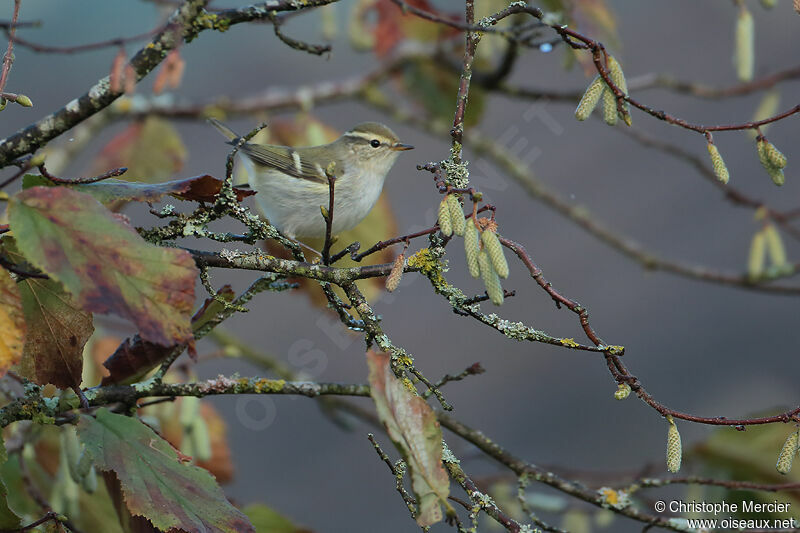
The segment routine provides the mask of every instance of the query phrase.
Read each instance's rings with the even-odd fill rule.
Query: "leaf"
[[[88,195],[64,188],[35,187],[16,193],[9,202],[9,221],[15,235],[19,249],[28,260],[61,283],[73,294],[84,309],[104,313],[114,313],[136,324],[143,339],[162,345],[171,345],[190,342],[193,338],[189,324],[189,315],[194,299],[194,286],[197,270],[190,255],[182,250],[162,248],[145,242],[137,233]]]
[[[25,339],[20,366],[20,373],[39,384],[50,383],[60,388],[67,388],[80,384],[82,374],[83,348],[94,330],[92,323],[92,315],[79,308],[71,297],[58,282],[49,279],[27,278],[16,284],[20,297],[26,329]],[[15,239],[5,238],[2,242],[2,254],[16,264],[29,268],[25,263],[25,258],[18,252]]]
[[[222,188],[223,181],[208,174],[198,176],[168,181],[160,183],[138,183],[114,179],[109,179],[94,183],[69,185],[61,185],[73,190],[89,194],[102,204],[107,205],[122,201],[157,202],[167,195],[186,200],[205,202],[213,202]],[[42,175],[27,174],[23,178],[23,189],[39,186],[52,187],[56,185]],[[255,191],[234,187],[238,202],[249,196],[256,194]]]
[[[111,413],[106,409],[100,409],[94,418],[83,414],[78,424],[78,433],[96,467],[103,471],[113,471],[120,482],[126,505],[132,515],[146,517],[156,527],[165,531],[184,531],[188,533],[224,532],[239,533],[256,531],[247,517],[229,503],[215,480],[206,470],[181,462],[174,448],[137,419]]]
[[[69,388],[80,384],[82,375],[83,348],[94,330],[91,313],[81,310],[60,284],[52,280],[29,278],[19,284],[25,318],[28,330],[26,335],[23,356],[20,365],[22,374],[38,384],[50,383],[59,388]]]
[[[0,477],[0,529],[7,529],[14,530],[20,527],[21,523],[21,518],[17,515],[10,508],[7,500],[8,490],[2,479]],[[8,457],[6,449],[1,434],[0,436],[0,465],[6,462]]]
[[[308,529],[299,528],[293,524],[290,520],[264,504],[250,504],[242,510],[246,514],[253,524],[257,533],[310,533]]]
[[[112,168],[127,167],[126,179],[151,183],[165,180],[182,169],[187,157],[187,151],[176,129],[167,120],[150,116],[142,121],[136,121],[109,141],[94,161],[92,174],[100,174]]]
[[[446,121],[452,121],[454,96],[458,92],[459,78],[448,71],[436,65],[431,58],[421,58],[409,62],[404,71],[403,80],[403,87],[410,97],[422,104],[429,116]],[[470,86],[469,102],[465,116],[465,125],[478,125],[484,109],[485,91],[478,85]]]
[[[413,491],[416,497],[419,507],[417,522],[422,528],[441,521],[442,517],[440,502],[446,503],[449,492],[449,478],[442,465],[442,432],[435,415],[424,399],[407,388],[392,372],[389,355],[368,350],[367,355],[371,393],[380,419],[386,428],[388,434],[407,463],[411,478]]]
[[[0,269],[0,330],[2,334],[0,338],[0,377],[4,376],[9,367],[17,363],[22,357],[26,327],[22,306],[21,297],[16,283],[7,271]],[[5,460],[0,456],[0,462]]]
[[[163,346],[149,342],[137,335],[132,338],[128,338],[102,363],[110,374],[104,377],[101,384],[104,385],[135,382],[161,363],[174,348],[174,346]],[[214,319],[223,308],[223,304],[218,300],[213,298],[207,298],[204,303],[194,315],[191,322],[192,331],[195,332],[210,321]],[[235,294],[228,284],[218,290],[217,296],[223,300],[229,302],[233,300]]]
[[[402,40],[409,39],[424,42],[431,42],[461,34],[458,30],[406,13],[390,0],[377,0],[372,7],[376,14],[377,21],[373,29],[375,55],[385,58]],[[446,14],[439,11],[427,0],[409,0],[405,3],[409,5],[454,21],[460,21],[460,16],[452,14]]]
[[[7,499],[8,494],[8,490],[1,478],[0,481],[0,529],[7,530],[17,530],[21,525],[21,518],[9,507]]]

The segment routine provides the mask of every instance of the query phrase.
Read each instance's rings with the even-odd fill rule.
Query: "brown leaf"
[[[0,377],[4,376],[9,367],[19,362],[22,356],[26,327],[21,298],[16,282],[12,279],[8,272],[0,267],[0,331],[2,335],[0,339]]]
[[[94,330],[92,323],[92,315],[82,310],[74,303],[72,298],[57,281],[29,278],[18,284],[27,326],[23,355],[20,365],[20,373],[38,384],[51,383],[60,388],[69,388],[80,384],[82,375],[83,348]]]
[[[429,526],[442,520],[441,504],[447,505],[450,481],[442,463],[442,431],[434,413],[424,399],[417,395],[409,381],[409,387],[395,376],[391,368],[390,354],[374,352],[370,349],[367,353],[367,362],[370,370],[368,379],[378,415],[388,434],[406,462],[411,476],[412,488],[418,503],[417,524],[423,527]]]

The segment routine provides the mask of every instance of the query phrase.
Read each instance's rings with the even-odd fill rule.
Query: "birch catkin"
[[[478,259],[479,251],[479,231],[475,225],[474,218],[470,218],[466,223],[464,241],[466,260],[470,274],[474,278],[480,277],[480,271]]]
[[[735,36],[735,43],[734,62],[738,76],[741,81],[749,81],[753,79],[754,63],[754,24],[752,15],[748,9],[743,5],[740,9],[736,25]]]
[[[764,270],[766,246],[766,237],[763,230],[759,230],[753,237],[750,248],[748,259],[748,276],[752,279],[759,279],[763,274]]]
[[[507,278],[509,274],[509,267],[504,255],[502,246],[495,232],[489,229],[487,229],[481,233],[481,240],[495,270],[500,278]]]
[[[714,172],[720,182],[727,184],[729,180],[729,172],[719,151],[714,143],[708,143],[707,147],[711,160]]]
[[[446,196],[447,203],[448,205],[453,234],[454,233],[459,236],[464,236],[465,226],[466,226],[464,216],[461,205],[456,195],[452,194]]]
[[[398,286],[402,278],[404,265],[405,265],[405,256],[402,252],[395,260],[389,275],[387,277],[385,286],[388,292],[393,292]]]
[[[798,450],[798,444],[800,440],[800,433],[796,430],[789,435],[785,441],[781,450],[776,464],[776,468],[779,473],[786,475],[789,473],[792,467],[794,458]]]
[[[681,438],[676,425],[672,417],[668,418],[669,425],[667,443],[667,450],[666,459],[668,472],[677,473],[680,468],[682,457],[682,451]]]
[[[575,117],[580,121],[584,121],[589,117],[596,107],[605,89],[606,85],[602,77],[597,75],[587,88],[578,105],[575,111]]]
[[[608,63],[609,73],[611,80],[620,90],[623,94],[627,96],[628,92],[626,79],[620,65],[614,57],[609,55],[607,65]],[[631,125],[631,121],[629,111],[629,105],[627,101],[622,101],[620,117],[629,126]]]
[[[760,163],[768,173],[775,184],[779,186],[785,184],[785,176],[781,166],[776,166],[775,162],[786,164],[786,158],[770,143],[762,137],[757,140],[757,151]]]
[[[618,118],[618,114],[616,104],[616,99],[614,94],[607,86],[602,93],[603,105],[603,116],[604,120],[607,124],[612,126],[616,125]]]
[[[504,300],[504,296],[500,280],[492,265],[491,260],[485,250],[481,250],[478,257],[478,261],[481,275],[483,279],[487,294],[494,305],[502,305]]]
[[[440,230],[444,236],[451,236],[453,232],[452,220],[448,203],[446,196],[440,203],[438,211],[438,219]]]

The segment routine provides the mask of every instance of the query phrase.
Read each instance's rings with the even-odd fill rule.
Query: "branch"
[[[202,31],[209,29],[227,29],[230,25],[257,20],[268,19],[270,12],[295,11],[332,3],[338,0],[307,0],[301,4],[294,0],[270,0],[257,4],[229,10],[210,15],[203,9],[208,0],[186,0],[169,18],[165,28],[155,38],[136,53],[130,62],[136,74],[137,82],[158,66],[168,53],[184,41],[190,41]],[[18,157],[33,152],[51,140],[110,105],[122,94],[111,91],[108,76],[100,80],[85,93],[62,108],[0,142],[0,168],[7,166]]]
[[[117,403],[133,406],[138,399],[156,397],[178,397],[191,396],[201,398],[205,396],[243,394],[298,395],[311,398],[328,395],[369,397],[369,385],[276,380],[255,377],[251,378],[232,378],[221,376],[202,382],[169,384],[155,380],[151,380],[131,386],[121,385],[111,385],[92,388],[84,392],[91,408]],[[64,402],[58,406],[35,397],[26,397],[11,402],[0,410],[0,428],[17,421],[30,420],[39,415],[50,417],[62,416],[72,408]]]
[[[685,530],[668,519],[644,513],[630,506],[626,507],[617,507],[609,505],[602,493],[591,489],[578,482],[565,479],[547,470],[526,462],[516,457],[487,437],[483,433],[460,422],[447,414],[439,412],[437,416],[442,426],[474,445],[483,452],[513,471],[519,476],[526,475],[559,491],[596,506],[609,509],[614,512],[645,523],[660,527],[677,531]]]

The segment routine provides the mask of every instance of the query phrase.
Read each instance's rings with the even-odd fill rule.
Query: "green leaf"
[[[243,511],[251,521],[257,533],[300,533],[307,530],[300,529],[296,526],[288,519],[269,507],[263,504],[251,504],[244,508]]]
[[[61,283],[73,294],[84,309],[104,313],[113,313],[128,319],[138,327],[142,338],[161,345],[170,345],[191,342],[192,335],[189,318],[194,300],[194,286],[197,270],[190,255],[182,250],[162,248],[145,242],[134,230],[88,195],[60,187],[34,187],[15,194],[9,201],[9,222],[17,241],[17,245],[26,259]]]
[[[15,530],[21,526],[21,518],[9,507],[7,499],[8,491],[4,482],[0,478],[0,529],[7,530]]]
[[[143,121],[136,121],[108,142],[96,159],[93,165],[93,174],[100,174],[116,167],[127,167],[126,179],[152,183],[165,180],[182,169],[187,157],[187,151],[176,129],[166,120],[155,117],[148,117]]]
[[[6,270],[0,269],[0,330],[2,334],[0,338],[0,378],[4,375],[8,368],[18,362],[22,356],[26,328],[20,294],[16,283]],[[0,458],[0,462],[5,459]]]
[[[115,414],[101,408],[94,418],[83,414],[78,424],[78,433],[96,467],[104,471],[113,471],[120,481],[126,505],[132,515],[146,517],[156,527],[164,531],[184,531],[188,533],[215,532],[227,533],[256,532],[247,517],[229,503],[213,477],[204,469],[181,462],[174,448],[137,419]]]
[[[424,58],[411,61],[404,71],[403,86],[410,96],[420,103],[424,107],[431,119],[438,119],[452,122],[454,97],[457,93],[459,84],[459,78],[436,64],[432,59]],[[466,126],[479,124],[485,105],[485,93],[482,88],[474,84],[470,87],[469,98],[464,121]]]
[[[0,477],[0,529],[16,529],[20,527],[21,523],[21,518],[9,508],[7,499],[8,491],[5,484]],[[8,458],[2,435],[0,435],[0,465],[6,462]]]
[[[424,399],[407,388],[392,372],[389,355],[384,353],[376,353],[370,350],[367,354],[371,392],[380,419],[386,428],[388,434],[405,460],[411,476],[412,488],[417,500],[419,508],[417,523],[424,528],[442,520],[441,502],[446,504],[449,491],[449,478],[442,464],[442,431],[433,411]]]

